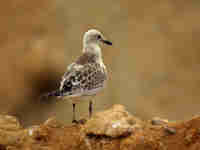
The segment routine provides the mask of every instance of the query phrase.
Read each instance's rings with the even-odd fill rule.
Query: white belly
[[[102,86],[101,88],[97,88],[92,90],[86,91],[84,91],[84,93],[76,95],[66,96],[63,97],[63,99],[68,101],[72,103],[80,103],[78,102],[93,100],[94,96],[101,90],[104,88]]]

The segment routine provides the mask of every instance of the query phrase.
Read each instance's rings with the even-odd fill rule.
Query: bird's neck
[[[96,59],[102,60],[102,55],[100,46],[98,44],[94,44],[93,43],[85,45],[84,44],[83,51],[84,52],[90,53],[96,56],[98,58]]]

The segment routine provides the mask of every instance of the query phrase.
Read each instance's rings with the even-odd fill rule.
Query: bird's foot
[[[88,121],[86,119],[82,119],[80,120],[76,121],[78,120],[73,120],[72,123],[77,124],[84,124]]]
[[[78,122],[81,124],[84,124],[88,121],[85,119],[80,119]]]
[[[73,121],[72,119],[72,123],[78,124],[80,122],[74,119]]]

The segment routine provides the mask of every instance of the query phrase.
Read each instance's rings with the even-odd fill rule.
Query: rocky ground
[[[3,150],[75,150],[138,150],[184,150],[196,150],[200,149],[200,116],[195,117],[190,120],[181,122],[169,122],[166,120],[158,118],[154,118],[148,121],[143,121],[133,116],[121,105],[115,105],[106,111],[96,113],[90,120],[84,119],[80,120],[78,124],[63,125],[54,118],[50,118],[42,124],[28,127],[29,128],[23,128],[14,116],[0,116],[0,149]]]

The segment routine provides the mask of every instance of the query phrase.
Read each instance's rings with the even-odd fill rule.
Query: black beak
[[[102,40],[102,42],[108,45],[112,45],[112,42],[111,42],[107,40]]]

